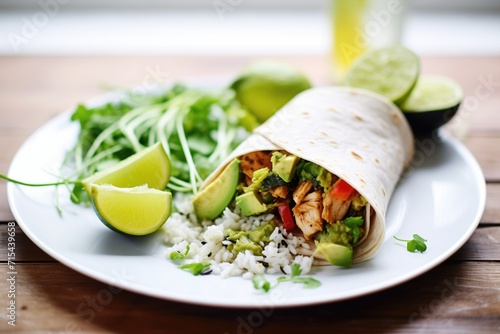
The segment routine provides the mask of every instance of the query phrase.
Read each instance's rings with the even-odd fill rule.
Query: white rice
[[[270,237],[270,241],[266,246],[262,241],[263,250],[261,256],[257,256],[248,250],[244,252],[228,251],[227,246],[232,242],[224,239],[224,231],[227,229],[248,231],[265,224],[273,220],[274,214],[265,214],[258,216],[246,217],[242,215],[236,207],[233,212],[227,207],[221,216],[213,221],[205,221],[199,222],[193,212],[193,207],[191,203],[191,196],[183,194],[177,194],[174,199],[174,204],[178,211],[172,214],[164,227],[166,243],[169,247],[167,251],[167,258],[173,252],[179,252],[184,254],[189,244],[189,251],[186,258],[195,262],[210,262],[212,273],[223,277],[236,276],[241,276],[246,279],[250,279],[255,275],[267,273],[271,274],[282,273],[291,274],[292,265],[296,263],[300,266],[302,274],[309,273],[314,258],[296,254],[298,247],[310,248],[304,238],[295,236],[276,226]]]

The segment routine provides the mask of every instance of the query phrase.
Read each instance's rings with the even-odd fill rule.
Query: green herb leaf
[[[291,281],[291,278],[285,276],[281,276],[277,278],[277,282],[280,283],[284,282]]]
[[[159,93],[126,94],[121,101],[91,107],[83,105],[78,105],[71,117],[71,121],[78,122],[81,127],[76,145],[66,155],[64,164],[72,167],[76,178],[83,179],[116,161],[121,161],[144,148],[161,141],[171,160],[172,168],[170,181],[167,187],[171,192],[195,192],[202,182],[229,153],[249,135],[235,114],[245,112],[238,103],[232,90],[226,88],[220,92],[205,91],[176,84],[171,88]],[[80,188],[75,188],[72,195],[74,202],[91,203]]]
[[[310,180],[312,181],[315,188],[319,187],[320,183],[317,179],[321,172],[323,168],[320,166],[312,162],[307,162],[303,160],[300,161],[296,168],[296,172],[299,176],[300,182],[302,182],[306,180]]]
[[[411,240],[403,239],[393,236],[396,240],[407,243],[407,249],[409,252],[413,252],[417,251],[422,253],[426,251],[427,247],[426,242],[428,241],[417,234],[414,234],[412,239]]]
[[[355,217],[348,217],[344,220],[344,224],[352,230],[353,239],[352,244],[355,245],[358,241],[362,233],[362,229],[360,228],[363,224],[364,222],[363,217],[359,216]]]
[[[312,277],[299,277],[302,271],[298,263],[294,263],[291,268],[292,272],[290,277],[284,276],[278,277],[274,286],[261,275],[254,276],[252,280],[254,287],[259,290],[263,290],[267,292],[281,283],[285,282],[289,282],[303,284],[304,288],[310,289],[319,287],[321,284],[321,282]]]
[[[260,189],[262,191],[267,191],[273,188],[288,184],[277,174],[272,172],[262,181]]]
[[[263,290],[264,292],[268,292],[271,288],[271,283],[262,275],[257,275],[252,278],[252,282],[255,289],[259,290]]]
[[[427,241],[427,240],[422,238],[422,237],[417,234],[414,234],[413,236],[416,246],[416,250],[423,253],[427,249],[427,245],[425,244]]]
[[[300,275],[302,271],[302,269],[301,269],[299,264],[298,263],[294,263],[291,268],[291,275],[292,277],[299,276],[300,276]]]
[[[196,276],[202,274],[204,274],[210,267],[210,263],[206,263],[192,262],[194,263],[185,264],[180,266],[179,268],[192,273],[192,274]]]
[[[175,251],[171,253],[170,254],[170,259],[173,260],[180,260],[185,258],[189,252],[191,246],[187,245],[184,253],[180,253],[179,251]]]
[[[411,240],[407,242],[407,250],[410,252],[414,252],[416,249],[416,242],[413,240]]]
[[[309,289],[316,288],[320,286],[321,286],[321,282],[316,279],[312,277],[293,277],[292,280],[293,283],[302,283],[304,288]]]
[[[179,260],[184,259],[185,256],[179,252],[177,251],[170,253],[170,259],[173,260]]]
[[[319,287],[322,283],[316,279],[312,277],[300,277],[296,276],[292,277],[281,276],[277,278],[277,283],[290,282],[294,283],[303,284],[305,288],[309,288],[307,289]]]

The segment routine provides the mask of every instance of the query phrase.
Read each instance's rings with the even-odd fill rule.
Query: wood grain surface
[[[261,333],[335,332],[392,333],[500,333],[500,116],[500,57],[422,57],[422,72],[447,75],[457,80],[464,89],[466,97],[458,115],[448,129],[462,140],[479,162],[487,182],[487,204],[480,225],[466,244],[447,261],[416,279],[386,290],[351,300],[308,307],[284,309],[226,309],[191,305],[156,299],[110,287],[78,273],[55,261],[36,246],[20,229],[16,227],[16,286],[17,318],[15,328],[7,324],[8,290],[8,223],[15,221],[7,201],[5,182],[0,180],[0,270],[3,274],[0,280],[1,333]],[[141,86],[154,74],[166,82],[189,81],[227,83],[246,63],[257,58],[217,56],[201,57],[186,56],[164,57],[111,57],[0,57],[0,173],[6,173],[13,156],[25,140],[39,127],[64,110],[104,93],[104,87],[126,87]],[[328,61],[320,55],[278,58],[294,64],[310,76],[316,84],[330,84]]]

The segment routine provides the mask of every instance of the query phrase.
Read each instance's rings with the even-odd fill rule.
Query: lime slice
[[[170,160],[160,142],[137,153],[109,168],[92,175],[84,179],[82,183],[89,196],[91,193],[91,187],[93,183],[98,185],[107,184],[125,188],[146,185],[150,188],[164,190],[170,178]]]
[[[408,98],[401,105],[401,109],[405,112],[419,112],[443,110],[456,107],[463,100],[463,92],[461,86],[456,82],[448,77],[431,75],[422,75],[418,80],[417,84]]]
[[[265,121],[297,94],[311,87],[311,84],[305,75],[291,65],[275,61],[259,61],[252,64],[241,73],[231,86],[235,90],[238,101],[243,105],[261,122]]]
[[[170,192],[163,191],[142,186],[131,188],[120,188],[109,185],[92,185],[92,200],[93,206],[100,220],[107,226],[115,231],[130,235],[136,235],[138,236],[150,234],[162,227],[170,215],[172,206],[172,196]]]
[[[384,48],[370,50],[358,58],[349,69],[344,80],[344,84],[348,86],[367,89],[384,96],[396,104],[400,104],[408,97],[416,83],[419,73],[420,67],[418,57],[412,51],[402,46],[397,45]]]

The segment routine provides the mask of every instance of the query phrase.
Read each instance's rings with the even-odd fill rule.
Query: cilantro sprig
[[[422,253],[426,251],[427,247],[426,242],[428,241],[417,234],[413,234],[413,239],[402,239],[395,236],[393,236],[394,238],[395,239],[402,242],[406,242],[407,248],[408,251],[413,253],[413,252],[417,251]]]
[[[277,278],[276,282],[273,286],[263,275],[257,275],[252,278],[252,282],[255,289],[264,291],[265,292],[269,292],[273,288],[284,282],[290,282],[294,283],[303,284],[303,287],[307,289],[318,288],[321,284],[321,282],[312,277],[300,277],[302,271],[298,263],[294,263],[291,268],[292,272],[290,277],[285,276],[281,276]]]
[[[347,227],[351,228],[353,237],[352,243],[353,245],[357,244],[358,241],[363,231],[362,232],[361,226],[362,226],[364,222],[363,217],[359,216],[357,217],[347,217],[344,221],[344,223]]]

